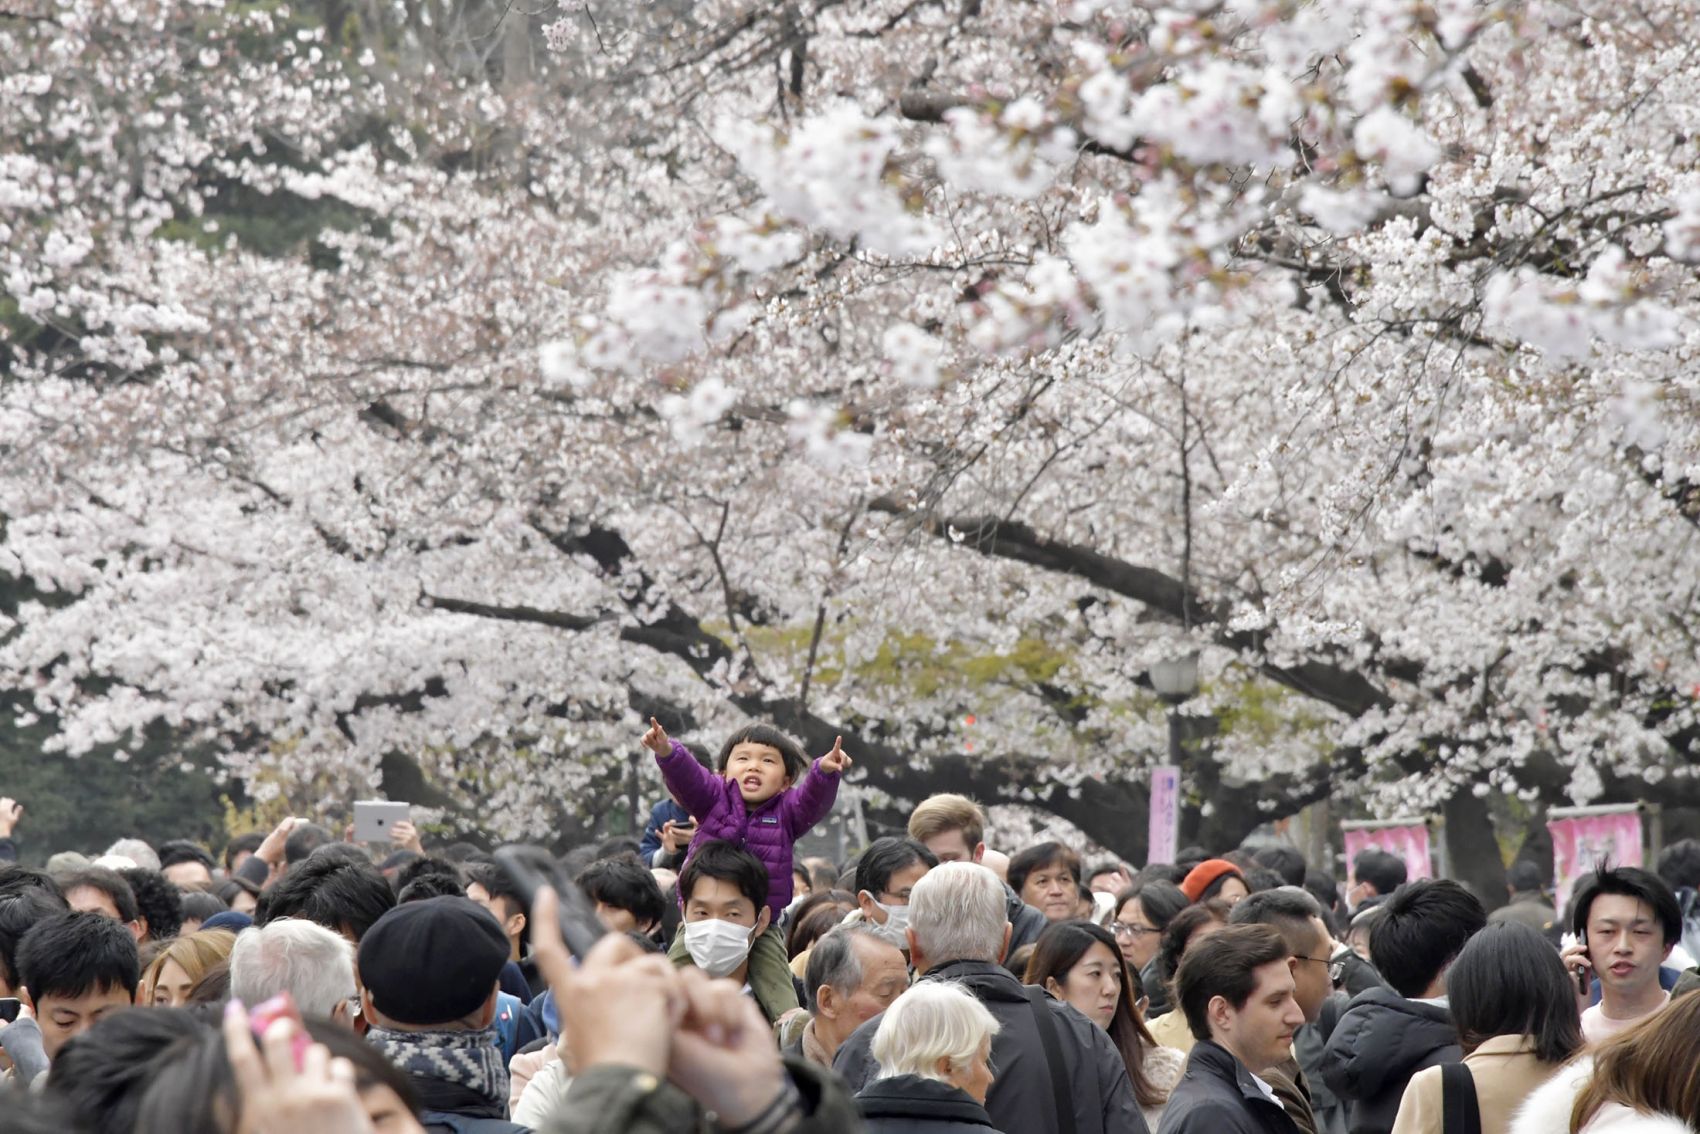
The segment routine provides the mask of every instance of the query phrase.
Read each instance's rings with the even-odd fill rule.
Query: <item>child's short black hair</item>
[[[1634,867],[1612,867],[1609,862],[1601,862],[1594,874],[1579,884],[1573,901],[1571,931],[1579,936],[1585,931],[1594,900],[1603,895],[1625,896],[1646,904],[1653,912],[1662,929],[1664,945],[1672,945],[1682,937],[1682,915],[1675,894],[1669,885],[1656,874]]]
[[[795,783],[809,770],[810,762],[796,742],[772,726],[760,723],[751,723],[736,732],[725,741],[716,761],[716,771],[725,773],[733,750],[740,743],[750,743],[764,745],[777,749],[781,754],[787,773]]]
[[[141,978],[138,951],[130,930],[124,924],[94,912],[69,912],[41,920],[24,935],[17,949],[16,966],[20,983],[38,1007],[46,996],[74,998],[99,989],[121,988],[133,997]]]
[[[609,858],[594,862],[577,876],[577,882],[592,900],[601,904],[629,912],[641,924],[659,924],[665,916],[666,901],[652,873],[635,860],[628,858]],[[765,896],[757,904],[758,910],[765,901]]]
[[[767,904],[769,895],[769,876],[763,863],[751,853],[728,842],[716,840],[705,843],[686,866],[679,880],[679,896],[687,905],[692,897],[696,883],[704,877],[730,882],[753,903],[758,915]]]

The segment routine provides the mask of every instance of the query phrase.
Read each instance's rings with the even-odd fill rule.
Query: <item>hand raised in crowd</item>
[[[20,803],[9,797],[0,797],[0,837],[10,837],[22,815],[23,807]]]
[[[770,1028],[756,1003],[729,980],[712,980],[698,968],[676,969],[687,1007],[681,1025],[673,1030],[668,1078],[715,1114],[723,1128],[748,1125],[774,1104],[790,1085]]]
[[[425,852],[421,839],[415,826],[409,820],[399,820],[390,827],[389,834],[392,844],[399,849],[411,851],[422,856]]]
[[[668,756],[671,751],[671,742],[666,732],[656,719],[652,717],[651,726],[642,739],[642,745],[658,756]]]
[[[295,817],[286,817],[268,834],[254,853],[255,857],[266,863],[275,869],[284,863],[287,838],[303,820]]]
[[[742,1126],[780,1103],[790,1085],[770,1030],[758,1007],[730,981],[710,979],[698,969],[677,969],[664,956],[648,954],[621,934],[604,936],[575,969],[561,938],[557,920],[558,898],[545,888],[534,903],[531,920],[534,955],[554,994],[561,1021],[562,1044],[576,1076],[597,1065],[622,1066],[666,1078],[717,1115],[723,1126]]]
[[[622,934],[604,936],[576,968],[561,938],[558,920],[559,899],[547,888],[537,895],[531,918],[533,955],[555,995],[563,1043],[571,1053],[570,1068],[577,1075],[587,1068],[605,1064],[631,1067],[661,1077],[667,1076],[671,1035],[686,1009],[675,968],[664,956],[649,955]]]
[[[853,760],[842,750],[842,736],[836,738],[832,750],[820,758],[820,766],[822,771],[832,774],[836,774],[852,766]]]
[[[249,1031],[249,1017],[239,1002],[233,1000],[227,1007],[223,1027],[226,1048],[241,1100],[238,1134],[297,1134],[305,1128],[316,1134],[371,1134],[375,1130],[357,1092],[354,1068],[347,1059],[333,1058],[323,1045],[313,1044],[305,1048],[298,1068],[294,1051],[299,1025],[291,1019],[279,1019],[267,1029],[258,1050]]]

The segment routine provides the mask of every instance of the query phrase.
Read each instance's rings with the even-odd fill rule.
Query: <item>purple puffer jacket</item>
[[[686,865],[705,841],[723,840],[747,850],[761,860],[770,875],[768,904],[775,922],[791,901],[794,892],[793,849],[795,842],[828,814],[836,798],[841,775],[821,771],[818,759],[801,781],[750,811],[737,784],[703,767],[678,740],[672,740],[670,756],[655,758],[670,791],[698,822],[698,831],[688,849]]]

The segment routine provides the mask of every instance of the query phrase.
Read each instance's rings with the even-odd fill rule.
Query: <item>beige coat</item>
[[[1160,1046],[1172,1048],[1183,1053],[1189,1053],[1197,1042],[1189,1029],[1184,1013],[1177,1007],[1157,1019],[1147,1022],[1147,1027],[1156,1043]]]
[[[1552,1077],[1563,1065],[1542,1062],[1534,1055],[1532,1038],[1521,1036],[1497,1036],[1487,1040],[1463,1061],[1472,1074],[1477,1093],[1482,1134],[1508,1134],[1514,1115],[1528,1097]],[[1441,1134],[1443,1126],[1442,1068],[1429,1067],[1412,1076],[1402,1100],[1391,1134]]]

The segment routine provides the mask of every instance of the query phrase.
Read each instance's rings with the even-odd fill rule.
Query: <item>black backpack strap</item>
[[[1443,1134],[1481,1134],[1481,1123],[1478,1098],[1472,1076],[1468,1068],[1461,1063],[1442,1064],[1441,1073],[1443,1104]]]
[[[1033,1012],[1051,1081],[1054,1101],[1060,1134],[1076,1134],[1075,1110],[1060,1039],[1053,1011],[1049,1006],[1050,996],[1040,988],[1031,985],[1022,987]]]

